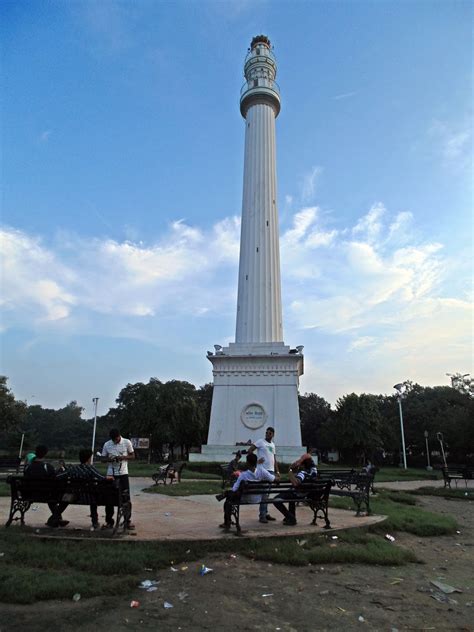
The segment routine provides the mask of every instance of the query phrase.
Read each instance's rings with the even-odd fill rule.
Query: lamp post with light
[[[408,391],[408,386],[406,382],[396,384],[393,388],[397,391],[396,397],[397,397],[399,408],[400,423],[401,437],[402,443],[403,465],[404,469],[407,469],[406,454],[405,444],[404,429],[403,417],[402,404],[402,400],[406,395]]]

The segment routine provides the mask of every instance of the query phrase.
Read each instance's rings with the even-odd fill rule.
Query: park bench
[[[20,476],[9,476],[7,482],[11,488],[11,503],[9,516],[5,526],[9,527],[13,521],[20,521],[23,526],[25,522],[25,515],[33,503],[54,503],[65,502],[76,505],[88,505],[95,504],[99,506],[111,505],[118,508],[113,535],[117,532],[119,526],[123,523],[124,531],[126,524],[130,521],[131,506],[129,498],[123,498],[116,480],[90,480],[62,478],[58,479],[54,478],[36,479]]]
[[[444,483],[444,487],[451,488],[451,481],[454,481],[457,489],[458,481],[463,480],[467,488],[467,481],[474,479],[474,468],[465,466],[460,467],[444,467],[442,468]]]
[[[319,470],[318,475],[320,481],[331,480],[333,484],[330,491],[331,495],[343,497],[351,497],[356,507],[356,514],[358,517],[361,513],[361,508],[364,503],[366,514],[370,515],[370,492],[373,487],[374,474],[368,474],[365,472],[359,472],[355,470]]]
[[[161,482],[165,485],[168,483],[173,485],[173,482],[181,482],[181,478],[182,472],[187,462],[176,462],[167,464],[160,467],[157,472],[152,475],[152,478],[156,486]]]
[[[269,504],[293,502],[306,504],[313,512],[313,519],[311,524],[315,525],[318,514],[325,520],[325,529],[330,529],[330,523],[328,515],[328,498],[332,483],[331,479],[326,481],[319,481],[305,482],[296,488],[290,483],[245,482],[241,484],[237,492],[228,490],[216,497],[220,500],[225,498],[225,502],[231,504],[231,519],[236,528],[236,535],[242,535],[242,530],[240,524],[240,505],[259,504],[253,502],[252,496],[265,494],[264,502]],[[287,499],[278,498],[282,493],[292,490],[294,497]]]
[[[23,467],[20,457],[0,457],[0,474],[1,478],[7,478],[7,476],[14,474],[18,474]]]

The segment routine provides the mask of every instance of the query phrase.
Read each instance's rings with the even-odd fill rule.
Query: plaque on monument
[[[267,416],[265,409],[259,404],[255,403],[251,403],[244,407],[241,414],[241,420],[244,425],[248,428],[254,430],[258,429],[263,426],[266,420]]]

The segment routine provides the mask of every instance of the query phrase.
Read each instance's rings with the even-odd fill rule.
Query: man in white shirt
[[[257,450],[258,463],[268,472],[279,477],[279,470],[276,458],[276,449],[273,440],[275,432],[273,427],[267,427],[264,439],[260,439],[250,446],[247,453],[252,453]],[[264,502],[259,505],[259,521],[262,523],[277,520],[268,513],[268,505]]]
[[[118,429],[114,428],[109,431],[110,440],[105,443],[102,450],[102,461],[108,463],[107,474],[107,478],[113,478],[118,482],[123,500],[130,503],[130,518],[126,526],[127,529],[132,530],[136,527],[131,523],[131,513],[130,490],[128,471],[128,461],[134,459],[135,455],[131,441],[122,437]],[[114,524],[114,507],[110,505],[106,505],[105,509],[106,517],[106,522],[103,528],[113,528]]]
[[[270,483],[274,481],[277,477],[269,472],[261,465],[257,463],[257,455],[249,452],[246,458],[247,470],[241,472],[237,480],[232,487],[232,492],[234,493],[238,492],[240,485],[246,481],[253,482],[266,481]],[[231,506],[232,508],[231,498],[227,497],[224,506],[224,523],[220,526],[226,530],[230,529],[231,523]],[[260,502],[263,495],[257,494],[244,496],[245,500],[243,504],[255,504]]]

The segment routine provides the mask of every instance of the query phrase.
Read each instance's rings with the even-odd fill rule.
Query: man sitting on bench
[[[42,445],[36,446],[36,458],[25,469],[24,474],[25,478],[38,479],[44,479],[53,478],[56,476],[56,472],[53,466],[49,463],[42,461],[48,451],[47,447]],[[51,515],[45,525],[52,528],[65,527],[70,522],[62,519],[62,513],[68,505],[67,501],[57,503],[48,503],[51,513]]]
[[[79,452],[79,464],[67,467],[65,471],[57,475],[57,479],[90,480],[106,481],[106,477],[101,474],[91,463],[92,451],[91,449],[81,449]],[[93,503],[90,507],[92,527],[95,530],[99,528],[98,512],[97,504]]]
[[[257,465],[257,455],[253,453],[248,453],[246,459],[248,469],[242,472],[232,488],[232,492],[228,493],[224,506],[224,523],[219,526],[229,531],[231,524],[232,495],[237,493],[241,484],[248,481],[252,482],[267,481],[271,483],[277,478],[279,479],[279,475],[275,476],[269,472],[260,465]],[[246,495],[244,504],[257,504],[261,502],[262,494]]]
[[[274,503],[276,509],[284,515],[283,524],[287,526],[292,526],[297,524],[296,517],[296,503],[298,500],[298,487],[305,482],[314,482],[317,478],[317,470],[314,462],[311,457],[306,457],[301,464],[301,469],[295,474],[291,467],[289,471],[289,478],[294,487],[293,489],[281,493],[277,498],[281,498],[285,500],[290,500],[287,509],[283,502]]]

